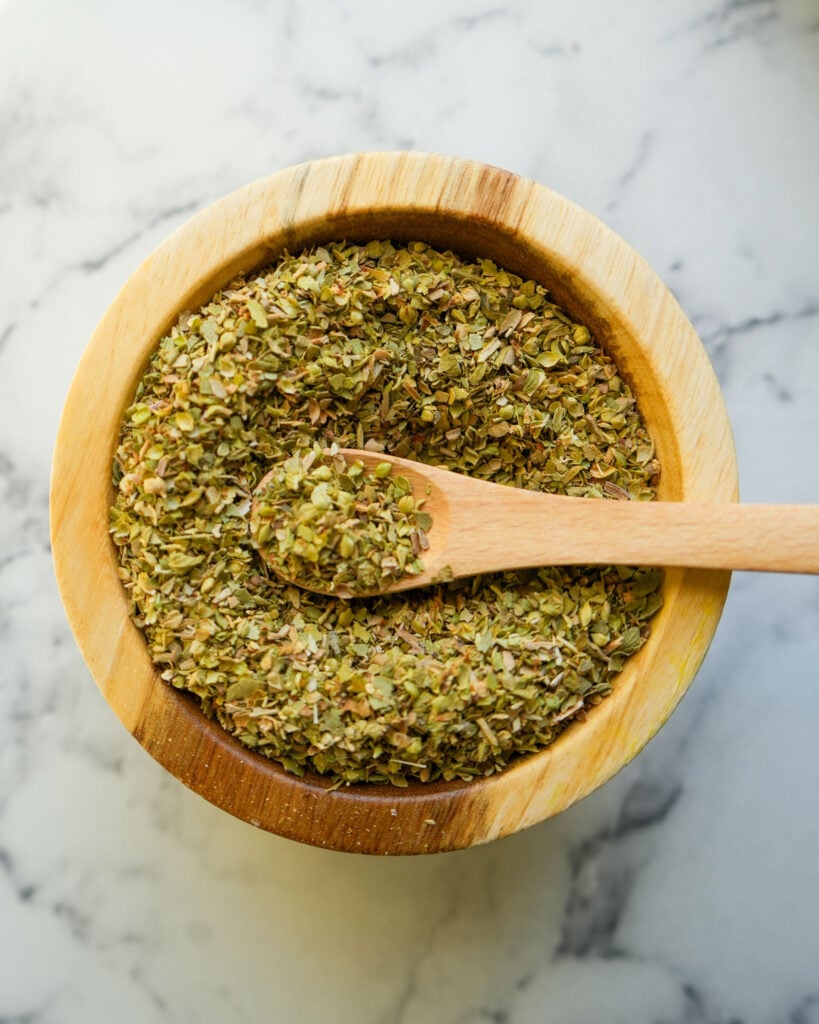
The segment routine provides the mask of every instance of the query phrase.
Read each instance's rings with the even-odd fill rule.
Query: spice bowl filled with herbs
[[[737,489],[734,449],[720,390],[700,342],[668,290],[639,256],[591,215],[536,183],[469,161],[410,153],[381,153],[329,159],[288,169],[238,191],[199,214],[163,244],[127,282],[91,338],[68,397],[56,448],[52,486],[52,536],[58,580],[74,633],[97,683],[129,731],[173,774],[216,805],[266,830],[329,848],[384,854],[434,852],[488,841],[547,818],[592,791],[631,759],[661,726],[690,684],[720,619],[729,573],[627,566],[552,566],[441,582],[376,597],[355,595],[384,579],[421,572],[429,522],[422,500],[387,465],[339,464],[338,449],[353,448],[427,463],[513,487],[616,501],[734,501]],[[270,567],[274,556],[288,568],[284,578]],[[325,577],[332,593],[313,593]]]

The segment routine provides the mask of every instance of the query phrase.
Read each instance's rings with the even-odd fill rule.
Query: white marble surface
[[[53,582],[47,531],[47,475],[60,409],[85,342],[108,302],[143,257],[193,211],[249,180],[310,157],[365,149],[416,148],[478,158],[536,178],[593,210],[643,253],[673,288],[713,356],[734,423],[745,499],[819,500],[819,8],[814,0],[600,0],[313,3],[0,0],[0,1024],[355,1021],[359,1024],[818,1024],[819,1014],[819,584],[810,578],[737,577],[713,649],[687,698],[657,739],[615,781],[559,818],[482,849],[417,859],[381,860],[315,850],[252,829],[197,798],[160,769],[123,730],[94,685],[72,641]]]

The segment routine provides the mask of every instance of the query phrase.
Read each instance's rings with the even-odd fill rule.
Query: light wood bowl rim
[[[58,583],[72,630],[97,684],[124,725],[162,766],[212,803],[263,829],[326,848],[382,854],[437,852],[483,843],[542,821],[596,789],[632,759],[661,726],[688,688],[716,630],[730,581],[730,573],[668,570],[664,608],[657,616],[650,642],[625,668],[612,695],[544,752],[521,759],[499,775],[468,783],[415,785],[406,791],[383,786],[329,788],[329,781],[297,778],[241,746],[181,694],[161,682],[151,664],[143,636],[132,623],[107,529],[112,457],[121,417],[152,349],[180,311],[198,304],[234,276],[304,242],[368,236],[371,229],[386,225],[396,237],[415,237],[494,258],[513,270],[535,273],[567,307],[592,322],[632,383],[664,464],[660,498],[734,502],[738,494],[736,459],[727,412],[707,354],[673,296],[643,259],[591,214],[539,184],[472,161],[419,153],[369,153],[326,159],[291,167],[244,187],[203,210],[167,239],[128,279],[89,340],[67,398],[54,453],[50,504],[52,545]]]

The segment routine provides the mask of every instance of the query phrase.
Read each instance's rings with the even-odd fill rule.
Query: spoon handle
[[[762,505],[619,501],[560,497],[495,487],[482,517],[475,508],[476,493],[462,499],[465,504],[453,509],[451,540],[453,562],[462,566],[465,574],[493,569],[559,564],[624,564],[806,573],[819,573],[819,505]]]

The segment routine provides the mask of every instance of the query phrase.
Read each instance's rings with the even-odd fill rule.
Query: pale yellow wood
[[[416,575],[390,580],[367,596],[425,587],[443,578],[454,579],[492,572],[550,565],[631,565],[819,574],[819,505],[742,505],[730,503],[608,501],[537,493],[497,484],[385,454],[356,449],[340,449],[340,454],[350,461],[362,462],[371,471],[384,461],[393,465],[393,473],[404,475],[432,518],[428,549],[423,554],[424,570]],[[327,594],[328,588],[311,584],[308,589]],[[274,557],[268,562],[277,573],[282,569]],[[307,587],[302,579],[291,581]]]
[[[107,529],[112,458],[121,417],[153,348],[181,310],[199,304],[240,270],[247,270],[308,244],[335,239],[418,238],[471,255],[482,255],[543,282],[569,311],[592,328],[632,384],[664,467],[659,496],[662,501],[732,502],[737,498],[736,464],[729,424],[716,379],[696,334],[666,287],[639,256],[594,217],[548,189],[498,169],[456,159],[415,153],[375,153],[336,158],[290,168],[242,189],[201,212],[172,236],[131,276],[101,321],[81,361],[64,410],[53,462],[51,507],[52,541],[58,581],[76,639],[100,688],[125,725],[160,763],[193,789],[224,809],[265,829],[320,846],[374,853],[415,853],[458,848],[492,839],[545,819],[595,789],[631,759],[665,721],[692,680],[717,625],[730,579],[728,573],[670,569],[666,576],[664,609],[655,618],[651,640],[620,676],[615,692],[544,752],[521,760],[500,775],[469,784],[416,785],[404,790],[360,786],[330,790],[325,779],[298,779],[245,749],[199,712],[193,700],[163,684],[153,669],[141,633],[132,625]]]

